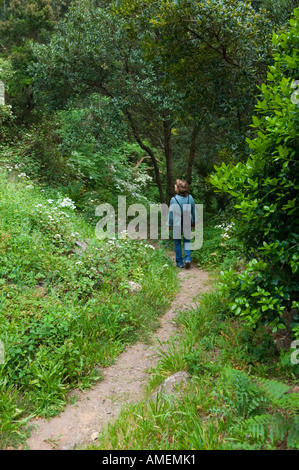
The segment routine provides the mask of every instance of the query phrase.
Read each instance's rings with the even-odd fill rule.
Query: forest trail
[[[144,389],[149,378],[149,369],[155,365],[159,359],[157,348],[166,343],[177,330],[174,319],[180,310],[196,307],[200,295],[210,288],[208,272],[197,269],[194,265],[188,270],[182,269],[178,274],[180,282],[180,287],[169,309],[160,319],[160,326],[153,334],[152,342],[148,344],[139,342],[127,348],[116,360],[115,364],[101,370],[104,379],[87,392],[74,391],[76,399],[75,404],[68,404],[63,412],[58,416],[47,420],[39,418],[30,423],[37,428],[31,431],[31,436],[27,441],[27,445],[30,450],[70,450],[74,447],[85,446],[95,440],[96,436],[107,423],[117,416],[123,406],[128,403],[135,403],[144,398]]]

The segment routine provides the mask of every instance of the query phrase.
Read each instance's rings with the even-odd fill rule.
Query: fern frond
[[[283,440],[288,433],[290,429],[290,425],[289,420],[286,420],[283,416],[278,413],[274,414],[267,414],[259,415],[252,417],[246,420],[240,425],[235,430],[235,435],[239,437],[240,440],[251,438],[253,441],[257,442],[261,445],[265,445],[268,441],[273,446],[278,442]]]
[[[298,414],[299,410],[299,395],[296,393],[292,393],[290,394],[286,394],[280,399],[276,403],[278,407],[289,412],[290,415],[294,416]]]
[[[229,387],[227,389],[228,395],[227,400],[238,415],[248,419],[252,414],[256,414],[260,413],[266,400],[261,390],[251,379],[245,372],[227,367],[224,372]]]
[[[290,387],[287,385],[283,383],[279,382],[275,380],[271,380],[263,378],[258,378],[258,381],[260,386],[268,400],[274,404],[276,404],[288,391]]]
[[[273,420],[274,422],[273,415],[264,414],[249,418],[243,424],[243,433],[248,434],[254,439],[263,442],[267,440],[269,433],[269,427],[273,427]]]
[[[289,431],[287,439],[287,444],[288,448],[296,450],[299,450],[299,419],[297,416],[292,422]]]

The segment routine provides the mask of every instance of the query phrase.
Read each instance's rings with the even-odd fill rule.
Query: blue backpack
[[[177,203],[180,207],[181,211],[181,229],[185,236],[185,238],[190,238],[191,232],[191,226],[192,222],[191,215],[191,211],[187,210],[186,208],[184,211],[181,205],[177,199],[175,195],[174,197]],[[188,199],[187,204],[189,204],[189,196],[188,194]]]

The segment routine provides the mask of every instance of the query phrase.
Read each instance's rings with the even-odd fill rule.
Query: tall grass
[[[97,442],[88,448],[92,450],[101,449],[209,450],[260,449],[298,449],[298,394],[290,393],[294,378],[290,369],[284,367],[275,353],[265,355],[254,347],[264,340],[270,344],[267,330],[261,330],[249,337],[246,329],[242,323],[229,316],[227,310],[227,301],[219,292],[211,290],[203,296],[198,309],[184,310],[178,314],[177,321],[181,328],[180,336],[172,337],[167,346],[160,349],[160,360],[152,370],[147,393],[143,400],[137,404],[125,406],[116,421],[106,427],[98,436]],[[153,390],[171,374],[182,369],[189,372],[189,381],[183,383],[170,393],[162,392],[152,395]],[[281,422],[285,423],[282,431]]]

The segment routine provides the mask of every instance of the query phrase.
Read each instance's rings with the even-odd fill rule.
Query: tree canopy
[[[266,15],[255,10],[250,3],[238,0],[221,2],[214,0],[208,3],[183,1],[179,2],[171,1],[157,3],[136,1],[132,2],[120,1],[99,7],[95,1],[85,0],[72,3],[67,14],[57,27],[48,44],[35,45],[34,87],[36,100],[51,110],[64,107],[75,100],[82,103],[85,96],[96,93],[109,98],[120,110],[133,138],[151,158],[161,202],[173,196],[174,161],[180,158],[175,142],[183,135],[188,135],[184,152],[186,178],[191,182],[197,142],[205,126],[216,127],[217,132],[224,134],[223,143],[232,141],[244,147],[244,134],[253,107],[256,85],[262,82],[270,56],[272,23]],[[158,161],[162,153],[166,167],[166,197],[163,192],[160,166]]]

